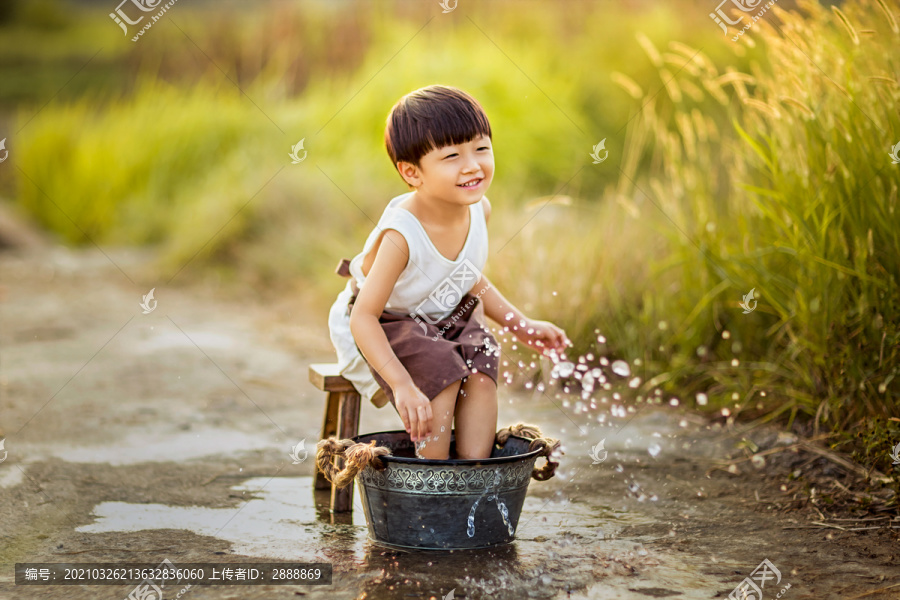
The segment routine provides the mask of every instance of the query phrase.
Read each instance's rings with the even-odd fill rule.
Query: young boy
[[[484,316],[508,328],[521,342],[541,352],[562,351],[571,344],[562,329],[551,323],[529,319],[498,292],[482,274],[488,253],[487,221],[492,209],[485,195],[494,174],[491,127],[481,105],[469,95],[457,88],[434,85],[411,92],[399,100],[388,115],[385,140],[390,159],[411,191],[392,199],[359,255],[342,263],[339,273],[352,278],[331,309],[328,322],[342,372],[366,398],[383,407],[382,393],[395,407],[421,458],[449,459],[450,434],[455,417],[456,458],[474,459],[490,457],[496,431],[498,410],[497,389],[500,353],[497,341],[484,324]]]

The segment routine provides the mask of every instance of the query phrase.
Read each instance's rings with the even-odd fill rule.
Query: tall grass
[[[547,315],[556,314],[585,341],[592,322],[601,324],[622,354],[642,358],[654,386],[663,384],[683,397],[707,391],[736,416],[808,415],[811,431],[867,431],[863,460],[889,469],[889,441],[900,432],[893,421],[900,397],[900,212],[897,201],[900,177],[888,154],[900,137],[900,73],[892,49],[898,44],[897,7],[878,0],[861,0],[830,11],[811,1],[799,3],[804,16],[775,9],[773,22],[759,21],[750,34],[750,47],[734,45],[735,52],[752,60],[746,72],[711,61],[705,53],[675,40],[661,47],[645,39],[647,53],[659,67],[658,97],[645,88],[635,102],[646,105],[631,126],[624,164],[648,163],[651,167],[617,190],[621,206],[636,215],[625,223],[611,204],[598,219],[610,224],[575,242],[551,234],[543,239],[523,238],[517,250],[550,251],[555,245],[564,255],[568,271],[555,277],[572,295],[563,300],[536,292],[534,303]],[[555,230],[577,231],[590,213],[575,206]],[[758,306],[745,315],[738,303],[754,287]],[[624,300],[618,281],[626,277]],[[540,275],[555,280],[551,268]],[[623,79],[626,90],[638,85]]]

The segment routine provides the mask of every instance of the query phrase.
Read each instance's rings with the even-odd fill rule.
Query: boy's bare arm
[[[431,434],[433,415],[430,401],[415,385],[413,380],[392,349],[379,320],[398,278],[408,262],[409,250],[405,239],[397,230],[386,230],[378,247],[375,258],[351,311],[350,320],[350,329],[356,343],[368,363],[374,368],[390,387],[393,393],[395,406],[406,430],[415,442]]]
[[[365,358],[378,372],[393,389],[413,381],[397,359],[378,320],[381,315],[395,285],[408,260],[408,246],[404,237],[396,230],[387,230],[383,236],[371,268],[352,308],[350,319],[350,329],[356,343]]]
[[[550,322],[531,319],[504,297],[483,274],[481,278],[475,285],[469,293],[480,298],[483,304],[486,316],[497,323],[508,328],[519,340],[536,350],[543,352],[549,350],[554,350],[560,353],[564,352],[565,348],[572,345],[562,329]]]
[[[475,285],[469,293],[475,296],[479,297],[484,306],[485,316],[503,326],[507,326],[512,330],[514,326],[518,327],[519,322],[527,319],[526,315],[505,298],[483,274],[481,278]],[[507,317],[511,312],[511,316],[507,319]]]

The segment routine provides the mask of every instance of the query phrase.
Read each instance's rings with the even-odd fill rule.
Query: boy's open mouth
[[[469,188],[467,189],[478,187],[483,180],[483,178],[479,178],[466,183],[467,184],[458,184],[457,187],[458,187]]]

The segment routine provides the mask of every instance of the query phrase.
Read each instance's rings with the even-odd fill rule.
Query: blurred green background
[[[577,343],[576,351],[627,358],[643,381],[640,392],[662,389],[692,406],[699,391],[711,398],[705,410],[727,410],[732,418],[781,419],[808,433],[838,431],[831,445],[848,447],[863,461],[889,471],[884,444],[897,437],[900,356],[900,220],[898,168],[888,154],[900,138],[897,0],[860,0],[834,4],[783,0],[736,43],[709,18],[717,2],[637,1],[556,3],[518,0],[460,1],[456,10],[443,15],[438,2],[179,2],[135,43],[109,17],[117,2],[7,1],[0,5],[0,123],[13,159],[0,170],[0,195],[64,244],[151,247],[158,257],[145,281],[214,277],[267,294],[296,294],[322,316],[344,282],[332,273],[338,259],[355,255],[389,199],[407,190],[383,150],[384,117],[400,95],[434,82],[460,87],[481,100],[492,122],[497,172],[488,196],[494,207],[488,275],[506,296],[532,315],[559,323]],[[290,165],[289,149],[303,138],[308,157]],[[602,138],[610,155],[594,165],[589,153]],[[745,315],[739,302],[753,288],[758,306]]]

